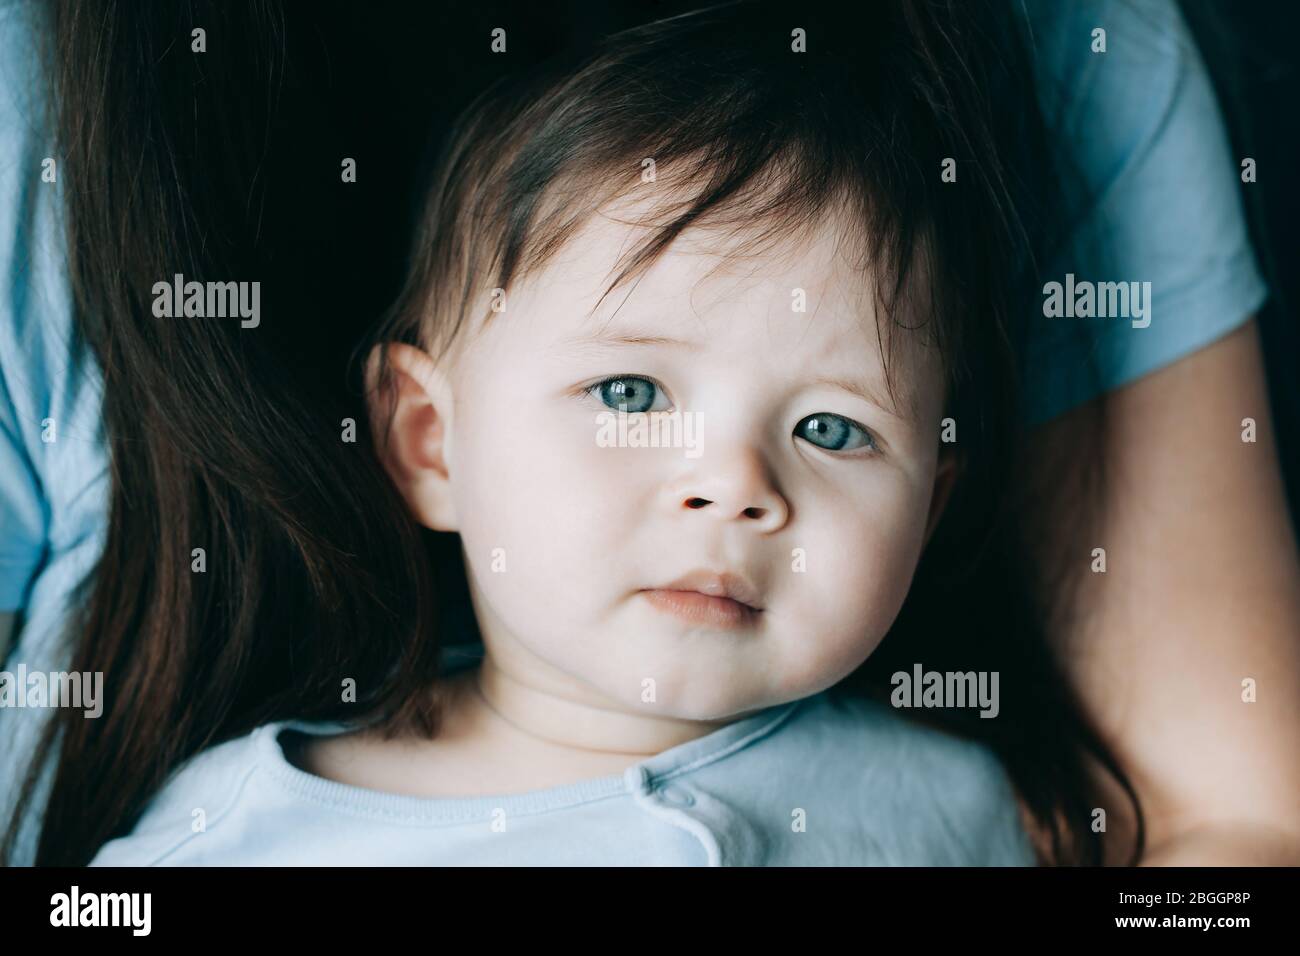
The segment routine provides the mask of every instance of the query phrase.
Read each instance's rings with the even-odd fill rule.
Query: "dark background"
[[[424,155],[462,107],[504,69],[517,69],[605,32],[696,8],[705,3],[656,0],[538,3],[358,3],[327,1],[287,4],[285,41],[291,66],[281,86],[264,172],[271,184],[261,238],[273,270],[298,282],[294,300],[321,316],[318,340],[303,344],[303,361],[310,361],[313,348],[333,355],[369,324],[396,293],[418,195],[416,174]],[[1300,124],[1295,121],[1300,90],[1294,40],[1300,32],[1300,2],[1273,0],[1245,4],[1216,0],[1182,0],[1180,5],[1200,45],[1216,87],[1235,154],[1257,159],[1259,181],[1243,188],[1257,254],[1273,295],[1260,317],[1280,449],[1293,517],[1300,511],[1300,345],[1294,309],[1298,294],[1296,225],[1300,217]],[[508,58],[490,53],[489,32],[499,26],[508,29]],[[357,183],[342,184],[339,163],[344,156],[358,160]]]

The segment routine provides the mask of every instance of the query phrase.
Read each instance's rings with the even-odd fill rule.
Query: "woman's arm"
[[[1041,499],[1035,517],[1046,530],[1035,545],[1041,567],[1060,562],[1079,587],[1053,638],[1084,704],[1139,791],[1147,821],[1146,865],[1300,864],[1300,560],[1280,478],[1257,325],[1253,320],[1211,345],[1107,395],[1106,475],[1110,483],[1088,540],[1055,531],[1080,503],[1059,490]],[[1033,453],[1043,467],[1078,448],[1088,412],[1082,408],[1039,428]],[[1107,808],[1116,845],[1131,825],[1119,794]],[[1106,549],[1106,573],[1093,573],[1091,551],[1098,546]],[[1242,442],[1244,418],[1255,419],[1257,442]],[[1244,679],[1255,681],[1256,702],[1243,702]],[[1123,861],[1124,846],[1108,847],[1107,860]]]

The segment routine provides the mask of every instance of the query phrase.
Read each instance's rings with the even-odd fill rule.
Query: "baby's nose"
[[[688,478],[678,498],[683,508],[702,512],[720,520],[741,522],[757,531],[770,532],[784,526],[789,516],[789,506],[761,462],[740,456],[723,463],[704,464]]]

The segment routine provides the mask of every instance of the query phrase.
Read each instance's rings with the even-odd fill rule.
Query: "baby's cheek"
[[[536,626],[542,617],[556,621],[572,619],[598,592],[594,576],[600,567],[606,570],[613,543],[601,540],[591,529],[609,526],[594,513],[606,503],[600,476],[584,466],[584,449],[574,446],[575,438],[548,431],[545,423],[516,416],[508,428],[499,429],[492,445],[479,445],[466,455],[467,473],[462,475],[462,536],[475,561],[496,569],[489,581],[480,576],[482,587],[503,615],[515,608]]]
[[[918,537],[909,527],[882,528],[863,550],[863,563],[858,571],[864,606],[861,611],[867,632],[877,643],[888,631],[906,599],[916,568],[919,548]]]
[[[800,649],[790,671],[796,680],[829,685],[857,667],[880,644],[903,604],[915,569],[918,536],[907,521],[892,521],[878,514],[869,520],[828,522],[822,548],[809,547],[806,572],[793,574],[796,599],[800,606],[794,619],[808,622],[793,644]],[[815,675],[803,669],[812,666],[819,670]]]

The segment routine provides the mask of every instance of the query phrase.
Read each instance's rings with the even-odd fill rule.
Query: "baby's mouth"
[[[691,622],[723,629],[732,629],[752,625],[763,612],[758,609],[730,598],[713,596],[694,591],[662,589],[647,589],[640,592],[652,605],[665,612]]]
[[[726,599],[745,606],[754,611],[762,611],[762,603],[759,591],[745,576],[729,571],[719,571],[704,569],[697,569],[689,572],[672,581],[658,586],[655,590],[687,592],[692,592],[711,597]]]
[[[657,588],[645,589],[641,592],[653,606],[678,617],[697,623],[725,629],[737,628],[754,624],[763,610],[758,602],[758,591],[745,577],[731,572],[700,569],[693,571]]]

